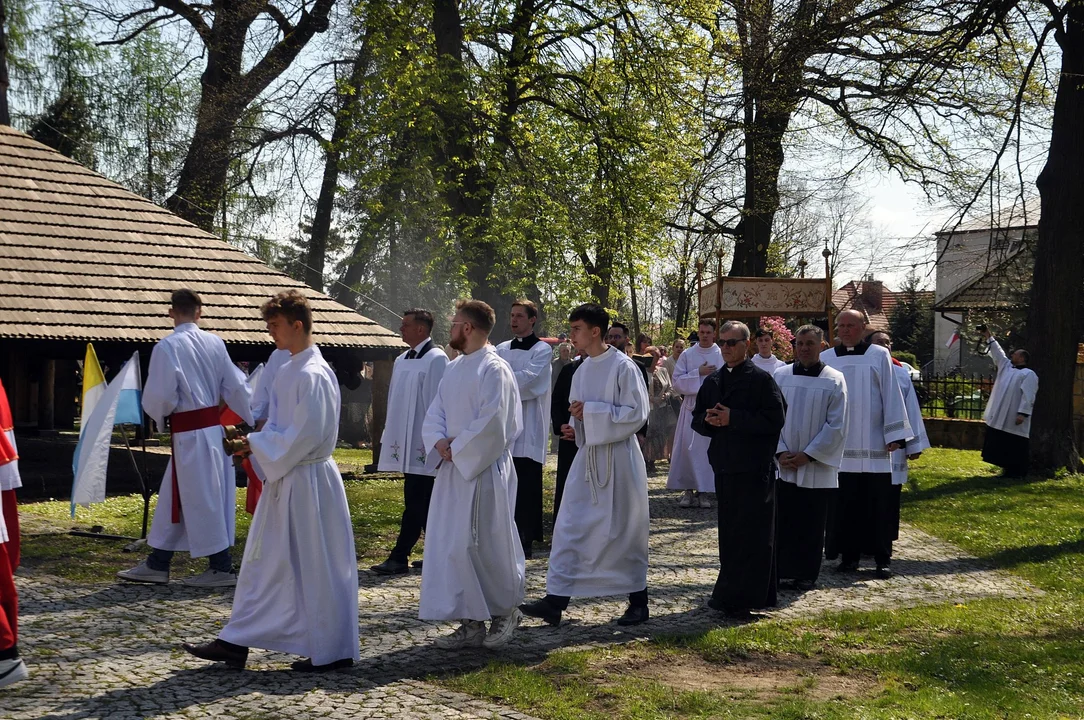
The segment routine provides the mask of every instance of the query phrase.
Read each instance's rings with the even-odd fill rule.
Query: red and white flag
[[[945,345],[946,348],[950,347],[958,341],[960,340],[960,336],[957,330],[953,332],[953,333],[947,341]]]

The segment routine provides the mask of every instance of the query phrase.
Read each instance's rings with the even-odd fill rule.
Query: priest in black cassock
[[[566,479],[578,450],[574,434],[564,429],[571,424],[570,403],[570,394],[573,376],[584,360],[581,355],[562,367],[555,381],[551,395],[551,419],[554,433],[558,436],[556,480],[553,508],[553,522],[555,523],[563,496]]]
[[[718,527],[721,570],[708,606],[734,618],[749,617],[749,610],[776,605],[777,577],[775,561],[775,532],[776,450],[785,418],[785,404],[780,390],[771,376],[748,361],[750,330],[743,322],[729,321],[720,328],[720,343],[725,366],[708,376],[698,392],[691,425],[695,431],[710,438],[708,455],[715,477],[718,505]]]

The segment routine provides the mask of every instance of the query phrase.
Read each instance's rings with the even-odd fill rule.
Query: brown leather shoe
[[[223,662],[229,667],[237,669],[244,669],[247,660],[248,648],[234,649],[217,639],[209,643],[202,645],[182,644],[183,649],[195,657],[214,662]]]

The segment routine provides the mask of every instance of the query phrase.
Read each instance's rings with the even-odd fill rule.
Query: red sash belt
[[[183,412],[176,412],[170,415],[171,449],[172,486],[173,502],[171,512],[172,523],[176,524],[180,522],[181,501],[180,499],[173,438],[177,433],[188,432],[220,425],[220,411],[218,406]]]

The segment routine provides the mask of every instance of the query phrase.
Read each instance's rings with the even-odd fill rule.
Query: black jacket
[[[555,382],[551,395],[551,420],[554,434],[560,436],[562,425],[570,423],[570,415],[569,411],[571,386],[574,373],[583,362],[582,358],[577,358],[562,368]]]
[[[696,432],[711,438],[708,454],[714,473],[761,472],[770,466],[776,453],[779,437],[785,421],[785,401],[773,377],[747,360],[729,372],[725,366],[707,377],[699,390],[692,418],[692,427]],[[705,423],[706,411],[718,403],[730,409],[730,424],[724,428]]]

